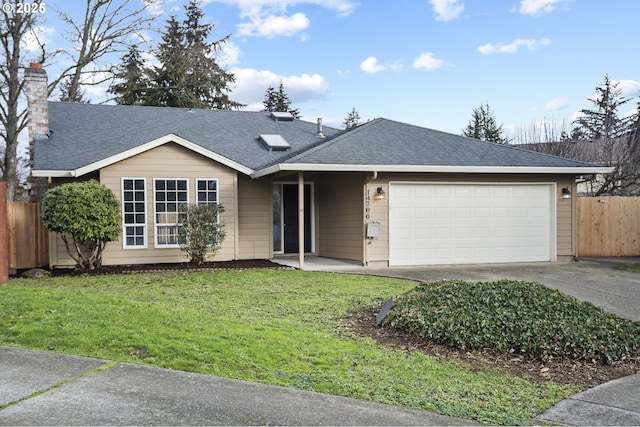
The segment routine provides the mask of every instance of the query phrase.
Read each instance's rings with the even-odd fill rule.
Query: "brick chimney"
[[[46,72],[39,63],[31,63],[29,68],[25,69],[24,77],[25,81],[25,91],[27,99],[28,132],[29,136],[29,165],[33,170],[34,164],[34,160],[35,140],[47,138],[49,134],[48,100],[48,78]],[[31,177],[31,191],[32,201],[39,201],[48,187],[45,179]]]

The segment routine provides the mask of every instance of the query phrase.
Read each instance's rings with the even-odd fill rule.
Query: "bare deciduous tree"
[[[65,68],[55,80],[49,85],[50,93],[64,80],[65,84],[63,96],[70,101],[80,99],[80,85],[99,85],[113,79],[112,64],[99,61],[108,54],[128,51],[129,47],[134,41],[134,36],[149,28],[155,17],[147,12],[153,4],[153,0],[142,0],[138,6],[138,0],[86,0],[86,7],[82,23],[64,11],[57,11],[59,17],[69,28],[65,33],[65,38],[77,48],[71,51],[55,51],[53,56],[62,55],[68,56],[71,65]]]
[[[2,143],[0,150],[3,151],[0,166],[2,177],[7,183],[7,199],[11,201],[15,200],[19,181],[19,159],[17,151],[19,143],[18,139],[19,135],[27,126],[26,110],[19,105],[24,83],[22,77],[22,72],[25,66],[25,50],[24,46],[25,38],[34,28],[38,20],[39,14],[31,14],[15,13],[8,8],[3,8],[0,17],[0,41],[3,59],[0,65],[0,76],[2,80],[0,84],[0,119]],[[32,5],[39,5],[42,0],[35,0]]]

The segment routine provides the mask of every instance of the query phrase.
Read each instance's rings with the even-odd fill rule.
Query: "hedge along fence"
[[[578,255],[582,257],[628,256],[640,256],[640,197],[578,197],[577,201],[578,243]]]

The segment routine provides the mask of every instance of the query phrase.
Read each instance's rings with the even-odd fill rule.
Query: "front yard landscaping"
[[[582,383],[562,383],[515,374],[490,364],[469,364],[462,358],[425,351],[417,346],[385,345],[385,340],[364,332],[374,321],[366,314],[374,312],[390,297],[404,294],[417,286],[415,282],[377,277],[266,269],[208,271],[169,271],[114,275],[12,279],[8,286],[0,287],[0,345],[19,347],[122,361],[292,387],[427,410],[491,424],[531,424],[535,415],[584,388]]]

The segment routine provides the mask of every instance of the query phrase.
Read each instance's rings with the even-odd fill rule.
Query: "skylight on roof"
[[[290,144],[280,135],[276,134],[262,134],[258,137],[269,151],[285,151],[291,148]]]
[[[294,120],[294,116],[289,112],[272,112],[271,115],[272,118],[277,121],[292,121]]]

